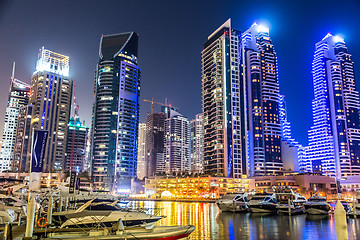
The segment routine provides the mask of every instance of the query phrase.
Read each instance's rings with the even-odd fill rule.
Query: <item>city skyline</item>
[[[46,26],[45,16],[39,17],[33,16],[30,10],[25,15],[29,20],[30,24],[38,23],[49,31],[45,34],[39,33],[36,29],[30,41],[23,44],[22,38],[29,39],[28,26],[13,19],[14,15],[21,19],[17,12],[25,11],[24,6],[13,3],[0,5],[3,15],[0,19],[0,30],[5,36],[4,42],[13,41],[20,47],[9,52],[3,45],[1,49],[4,59],[0,59],[0,74],[3,84],[8,83],[11,73],[11,64],[14,59],[18,66],[15,77],[24,82],[30,82],[31,71],[34,65],[34,51],[44,45],[55,51],[69,55],[72,60],[72,65],[70,75],[75,80],[77,88],[81,87],[81,91],[77,90],[77,97],[80,107],[80,117],[85,120],[88,127],[90,123],[92,95],[92,82],[96,61],[86,59],[96,59],[97,40],[102,33],[107,34],[136,30],[142,38],[139,44],[140,64],[143,72],[141,97],[148,98],[154,97],[156,101],[168,97],[170,103],[180,107],[185,116],[191,119],[197,114],[201,112],[200,90],[200,53],[203,41],[213,30],[231,16],[235,28],[245,29],[255,21],[265,23],[270,29],[278,57],[280,93],[286,96],[288,117],[293,129],[293,137],[303,145],[307,144],[307,132],[310,128],[312,119],[311,112],[312,89],[311,66],[311,60],[315,43],[328,32],[343,33],[346,44],[354,56],[355,68],[355,74],[359,76],[360,54],[360,49],[355,46],[357,36],[355,24],[357,17],[354,10],[359,9],[359,3],[354,3],[355,7],[345,6],[346,14],[342,11],[336,18],[327,16],[323,12],[315,11],[323,5],[315,2],[309,11],[314,15],[307,20],[299,19],[299,13],[293,17],[284,9],[294,12],[294,5],[279,3],[272,5],[264,2],[260,7],[253,4],[227,3],[219,7],[224,11],[216,12],[212,18],[204,17],[212,14],[211,8],[200,15],[196,10],[201,8],[201,4],[195,3],[191,11],[184,3],[178,3],[173,6],[161,1],[155,4],[163,13],[162,17],[154,16],[154,11],[143,15],[151,19],[145,25],[142,16],[138,19],[130,17],[133,21],[128,21],[123,24],[114,24],[110,27],[98,23],[90,30],[79,28],[88,22],[93,23],[97,16],[102,16],[94,13],[95,2],[89,2],[84,11],[79,14],[85,18],[72,26],[64,26],[55,21],[56,30]],[[140,14],[149,6],[144,2],[140,4],[134,4],[124,3],[123,8],[136,7]],[[79,7],[77,3],[71,4],[64,3],[56,7],[69,9],[67,16],[71,19],[70,13]],[[140,122],[144,122],[144,117],[151,107],[145,103],[141,103],[140,110],[141,118]],[[177,22],[181,8],[189,12],[189,17]],[[44,9],[55,6],[44,3],[35,2],[34,6]],[[166,74],[159,75],[162,69],[156,66],[160,62],[166,66]],[[5,112],[6,99],[1,99],[0,104],[0,109]],[[60,41],[56,39],[59,34],[67,36]],[[157,30],[157,26],[164,26],[168,31]],[[301,37],[292,37],[294,32],[299,32]],[[17,34],[12,34],[12,27],[16,27]],[[82,37],[75,33],[75,29],[80,30]],[[298,47],[289,50],[290,43]],[[166,28],[171,23],[175,29]],[[239,16],[248,9],[248,14]],[[329,11],[335,7],[326,6]],[[301,5],[300,8],[307,8],[307,5]],[[90,43],[84,45],[84,39]],[[280,21],[286,16],[287,21]],[[3,123],[4,113],[0,119]],[[177,33],[174,38],[171,33]],[[169,65],[170,58],[173,64]],[[291,66],[286,62],[292,62]],[[90,17],[91,13],[95,15]],[[187,93],[185,97],[185,88]]]

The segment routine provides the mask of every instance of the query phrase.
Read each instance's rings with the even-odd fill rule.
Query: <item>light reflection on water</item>
[[[197,203],[175,202],[164,202],[145,201],[141,202],[131,202],[131,207],[138,208],[148,209],[148,213],[168,216],[160,221],[155,225],[163,226],[170,225],[194,225],[196,229],[191,235],[190,240],[214,240],[231,239],[235,240],[239,239],[250,240],[264,239],[279,240],[287,239],[322,240],[336,240],[335,220],[333,215],[325,216],[310,216],[304,215],[284,216],[242,213],[233,213],[221,212],[218,208],[215,203]],[[350,218],[348,220],[348,232],[349,240],[360,239],[360,219],[355,220]]]

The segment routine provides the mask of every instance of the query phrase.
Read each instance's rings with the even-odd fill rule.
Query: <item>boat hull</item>
[[[119,231],[113,234],[109,234],[108,230],[104,231],[83,232],[65,232],[57,231],[45,233],[46,234],[45,239],[60,239],[83,240],[151,240],[155,239],[160,240],[174,240],[186,238],[195,230],[195,226],[189,225],[187,226],[159,226],[149,230],[145,229],[139,229]],[[42,235],[42,233],[35,233],[37,235]]]
[[[262,204],[256,204],[258,205],[253,205],[249,206],[250,212],[255,213],[277,213],[277,209],[276,205]]]
[[[292,208],[291,210],[291,214],[302,214],[306,211],[305,210],[304,208],[296,209]],[[279,208],[279,213],[284,214],[289,214],[289,213],[288,209],[285,209]]]
[[[248,207],[247,207],[246,203],[240,202],[241,203],[234,202],[236,203],[225,203],[217,202],[217,205],[222,212],[243,212],[247,211]]]
[[[324,215],[328,214],[330,209],[326,210],[327,209],[311,208],[306,208],[305,212],[308,214],[313,215]]]

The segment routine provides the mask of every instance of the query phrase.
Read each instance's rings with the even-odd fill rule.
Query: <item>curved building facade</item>
[[[137,63],[138,35],[134,32],[130,32],[121,34],[105,35],[101,37],[99,52],[99,62],[96,69],[94,87],[95,102],[93,108],[92,139],[92,176],[94,189],[99,190],[118,190],[118,192],[126,193],[129,191],[131,179],[136,176],[137,160],[137,148],[139,116],[140,70]]]

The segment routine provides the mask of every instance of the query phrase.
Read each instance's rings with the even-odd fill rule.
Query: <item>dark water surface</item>
[[[163,202],[146,201],[142,202],[130,202],[131,206],[149,209],[149,213],[168,216],[160,221],[156,224],[161,226],[168,225],[186,225],[190,224],[196,227],[195,231],[191,235],[190,240],[220,240],[224,239],[245,240],[267,239],[272,240],[300,239],[313,240],[336,240],[336,233],[335,220],[333,215],[325,216],[314,216],[305,215],[285,216],[242,213],[231,213],[221,212],[218,208],[215,203],[195,203],[173,202]],[[348,218],[347,223],[349,240],[360,239],[360,219],[356,219]]]

